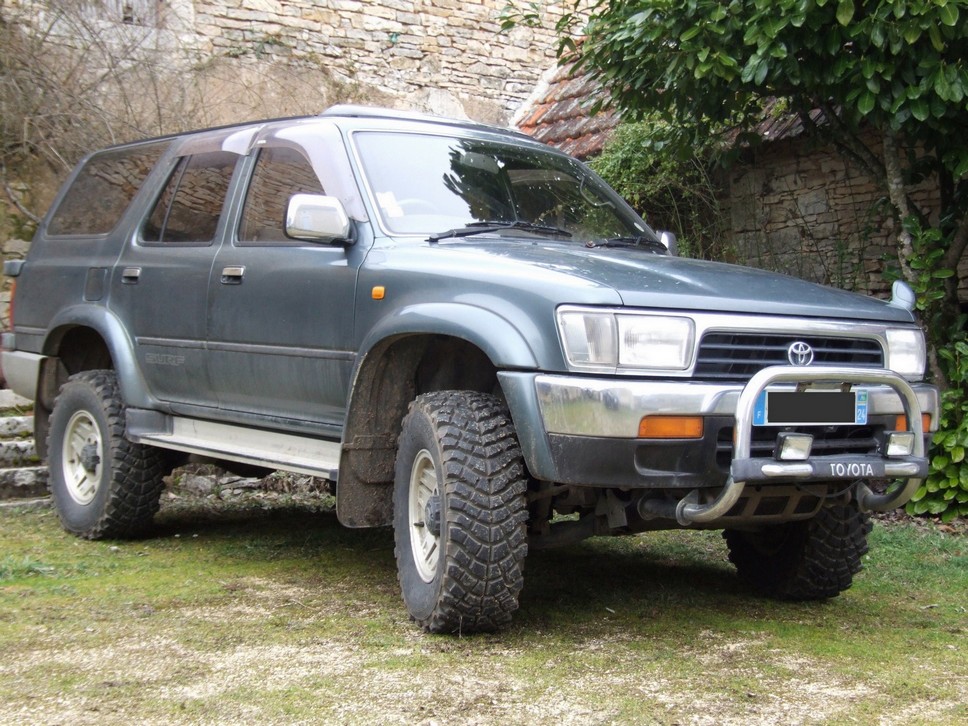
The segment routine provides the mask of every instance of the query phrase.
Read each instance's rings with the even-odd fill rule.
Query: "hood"
[[[674,257],[636,248],[588,248],[576,243],[529,239],[476,238],[456,242],[442,241],[439,248],[453,250],[465,265],[498,266],[509,274],[524,275],[536,279],[553,277],[562,282],[565,276],[572,278],[571,293],[581,297],[580,290],[611,288],[626,306],[644,308],[880,321],[913,322],[912,313],[880,300],[820,285],[789,276],[741,266]],[[579,304],[596,303],[600,298],[593,300],[560,300]]]

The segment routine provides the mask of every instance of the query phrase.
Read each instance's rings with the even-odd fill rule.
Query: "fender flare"
[[[125,404],[130,407],[141,408],[156,408],[159,402],[149,393],[147,385],[135,358],[133,341],[119,318],[106,308],[99,305],[80,304],[61,309],[51,322],[44,344],[45,355],[53,355],[52,348],[69,329],[78,327],[91,329],[99,335],[105,343],[111,357]]]
[[[392,425],[374,429],[367,422],[375,402],[372,397],[379,389],[380,365],[384,358],[380,353],[394,343],[410,336],[438,335],[458,338],[478,347],[497,368],[537,368],[537,358],[525,335],[507,319],[487,309],[462,303],[426,303],[408,306],[382,320],[372,329],[363,342],[352,374],[336,492],[338,517],[341,523],[350,527],[381,526],[392,522],[392,488],[384,485],[391,482],[396,435],[396,416],[406,413],[406,405],[401,399],[395,399],[395,407],[400,407],[384,423],[394,420]],[[376,480],[366,481],[377,472]]]
[[[381,343],[389,339],[416,334],[431,334],[460,338],[476,346],[483,351],[497,368],[534,369],[538,367],[538,356],[524,334],[509,320],[483,307],[461,303],[444,303],[435,302],[410,305],[384,319],[371,330],[361,344],[352,380],[355,382],[358,372],[369,353]]]

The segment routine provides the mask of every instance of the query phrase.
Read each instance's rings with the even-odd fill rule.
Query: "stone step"
[[[33,440],[22,440],[0,441],[0,468],[16,468],[37,465],[39,461]]]
[[[0,417],[0,439],[26,438],[33,435],[33,416],[8,416],[4,417]]]
[[[0,470],[0,500],[5,500],[27,498],[43,496],[47,493],[47,483],[48,475],[47,468],[42,466]]]
[[[8,389],[0,389],[0,411],[12,410],[23,411],[27,411],[31,410],[33,406],[33,402],[18,395]]]

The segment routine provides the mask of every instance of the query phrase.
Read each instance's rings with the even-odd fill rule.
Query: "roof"
[[[619,122],[618,114],[611,110],[603,110],[592,116],[589,108],[597,101],[606,98],[603,89],[585,73],[574,73],[574,66],[570,65],[556,66],[545,73],[535,91],[512,119],[512,123],[521,131],[544,143],[551,145],[573,156],[582,159],[599,153],[611,133]]]
[[[610,135],[620,122],[619,113],[612,109],[601,110],[593,116],[590,110],[597,100],[605,100],[607,95],[600,85],[586,73],[576,72],[572,64],[552,67],[542,78],[537,88],[515,115],[512,122],[519,130],[542,142],[555,147],[580,159],[584,159],[600,153]],[[767,104],[763,110],[763,118],[753,130],[764,142],[800,136],[805,130],[799,115],[777,110],[776,101]],[[820,110],[814,110],[810,115],[815,122],[822,125],[824,116]]]

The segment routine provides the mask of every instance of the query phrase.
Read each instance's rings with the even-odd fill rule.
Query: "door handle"
[[[123,269],[121,278],[122,284],[135,284],[139,281],[142,270],[140,267],[129,267]]]
[[[244,278],[245,266],[227,266],[223,268],[221,275],[221,284],[240,284]]]

